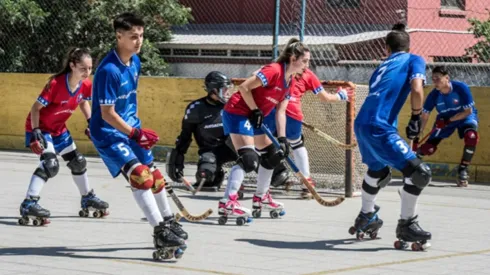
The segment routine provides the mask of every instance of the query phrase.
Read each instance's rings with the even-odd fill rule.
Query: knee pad
[[[281,185],[285,184],[289,177],[289,174],[287,168],[282,161],[274,170],[271,181],[271,185],[275,187],[281,186]]]
[[[166,185],[165,179],[164,178],[159,169],[158,169],[153,163],[149,165],[151,174],[152,174],[153,178],[153,183],[151,189],[154,194],[160,193]]]
[[[289,141],[292,149],[294,150],[298,149],[302,147],[304,147],[304,137],[305,136],[301,135],[301,138],[297,140],[291,141]]]
[[[67,166],[71,171],[73,175],[83,175],[86,171],[86,167],[87,163],[86,160],[83,155],[76,150],[73,151],[68,153],[62,156],[63,159],[68,162]]]
[[[421,190],[427,186],[430,182],[432,176],[430,167],[419,159],[415,158],[416,159],[409,160],[407,165],[402,171],[404,177],[411,179],[413,185],[417,186]]]
[[[41,155],[41,161],[44,163],[42,164],[46,178],[52,178],[56,176],[59,171],[59,162],[56,156],[56,154],[49,152]]]
[[[260,163],[264,168],[271,170],[273,169],[280,164],[283,158],[282,154],[279,154],[277,149],[274,145],[273,143],[260,151],[261,152]]]
[[[464,142],[465,146],[473,147],[476,146],[479,140],[478,132],[473,129],[470,129],[466,131],[464,135]]]
[[[147,190],[153,187],[154,183],[154,179],[149,167],[145,165],[139,164],[134,165],[137,166],[132,169],[132,170],[129,176],[129,181],[130,185],[134,188],[143,190]]]
[[[377,184],[377,185],[379,188],[383,188],[387,186],[391,181],[392,177],[391,168],[387,166],[381,170],[377,171],[369,170],[367,172],[368,176],[369,176],[375,179],[378,179]]]
[[[200,182],[203,178],[207,182],[213,182],[217,168],[216,156],[211,152],[206,152],[199,156],[198,167],[196,174],[197,183],[198,182]]]
[[[237,164],[247,173],[257,170],[259,163],[259,156],[256,151],[250,148],[242,148],[238,150],[238,152],[239,158],[238,156]]]
[[[426,142],[419,147],[418,152],[420,155],[425,156],[429,156],[433,154],[437,151],[437,145],[431,144]]]

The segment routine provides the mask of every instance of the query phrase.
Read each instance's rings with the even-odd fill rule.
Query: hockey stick
[[[412,151],[417,151],[418,147],[418,145],[426,141],[437,129],[438,128],[433,128],[432,130],[421,139],[416,142],[414,142],[415,139],[410,141],[410,146],[412,149]]]
[[[193,195],[197,195],[195,194],[200,191],[203,186],[205,182],[205,178],[201,179],[201,180],[197,189],[193,191]]]
[[[353,148],[357,146],[357,143],[355,142],[352,144],[345,144],[339,141],[327,134],[319,130],[315,127],[314,126],[303,121],[302,123],[304,127],[312,131],[319,136],[325,139],[329,142],[341,148],[348,149],[349,149]]]
[[[189,191],[193,193],[194,195],[196,191],[192,185],[188,180],[183,177],[182,176],[182,180],[184,184],[185,184]]]
[[[207,210],[207,211],[202,214],[197,216],[191,215],[183,205],[171,186],[168,185],[165,187],[168,193],[172,198],[177,207],[178,208],[182,215],[181,216],[178,212],[175,217],[178,222],[183,216],[186,220],[193,222],[203,220],[210,216],[213,212],[212,208]]]
[[[291,158],[288,155],[287,160],[290,167],[298,178],[304,184],[315,199],[318,203],[324,206],[331,207],[336,206],[343,202],[346,199],[343,197],[339,197],[332,201],[328,201],[324,199],[319,195],[315,189],[303,174],[299,170],[299,169]],[[267,127],[263,123],[261,128],[264,132],[277,148],[281,148],[278,142]]]

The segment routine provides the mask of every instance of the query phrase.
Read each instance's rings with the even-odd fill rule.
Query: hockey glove
[[[43,134],[39,128],[34,128],[30,139],[30,147],[32,151],[36,154],[41,155],[43,151],[43,150],[47,148],[47,143],[45,138]]]
[[[135,140],[138,144],[140,146],[145,149],[149,150],[159,140],[157,133],[150,129],[143,129],[133,128],[129,136],[129,138]]]
[[[89,140],[91,140],[90,129],[90,118],[88,119],[87,120],[88,125],[84,132],[86,136],[87,136]]]
[[[259,109],[254,109],[249,116],[249,120],[252,126],[256,129],[260,129],[262,125],[264,117],[264,116],[261,110]]]
[[[340,101],[347,101],[349,102],[353,96],[354,91],[353,90],[349,88],[345,89],[341,87],[338,87],[337,91],[337,95]]]
[[[449,119],[441,118],[436,121],[435,126],[438,129],[442,129],[444,128],[451,123]]]
[[[417,137],[420,133],[421,119],[420,114],[414,115],[413,113],[411,117],[411,118],[406,128],[406,134],[408,139],[412,140]]]
[[[281,152],[282,150],[283,158],[287,158],[285,157],[289,156],[290,151],[289,146],[290,146],[289,142],[288,142],[286,137],[280,137],[276,140],[278,140],[280,147]]]

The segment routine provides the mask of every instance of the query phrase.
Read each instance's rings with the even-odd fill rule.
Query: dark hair
[[[57,77],[71,72],[70,63],[72,63],[77,64],[81,62],[84,57],[91,57],[89,50],[84,48],[70,48],[63,61],[63,65],[62,69],[58,72],[50,76],[46,85],[46,88],[49,88],[50,86],[51,81]]]
[[[300,41],[299,39],[295,38],[291,38],[288,42],[279,56],[276,61],[276,62],[283,63],[289,63],[291,55],[297,58],[305,54],[305,52],[309,52],[309,49],[307,45],[301,42]]]
[[[408,33],[405,31],[406,27],[403,23],[398,23],[393,26],[393,27],[391,32],[387,35],[386,40],[386,44],[389,48],[392,53],[404,51],[408,51],[410,47],[410,37]]]
[[[127,12],[126,12],[119,15],[114,19],[113,24],[114,31],[118,31],[122,30],[127,31],[131,30],[134,26],[144,27],[145,23],[143,19],[139,16],[133,13]]]
[[[449,75],[449,73],[446,67],[444,66],[437,66],[433,68],[432,73],[432,74],[439,73],[443,75],[444,76]]]

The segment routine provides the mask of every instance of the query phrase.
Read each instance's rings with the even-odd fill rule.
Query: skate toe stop
[[[250,217],[248,217],[246,221],[248,223],[250,223],[254,220]]]
[[[284,216],[286,213],[285,209],[284,211],[283,209],[279,214],[279,216]]]

